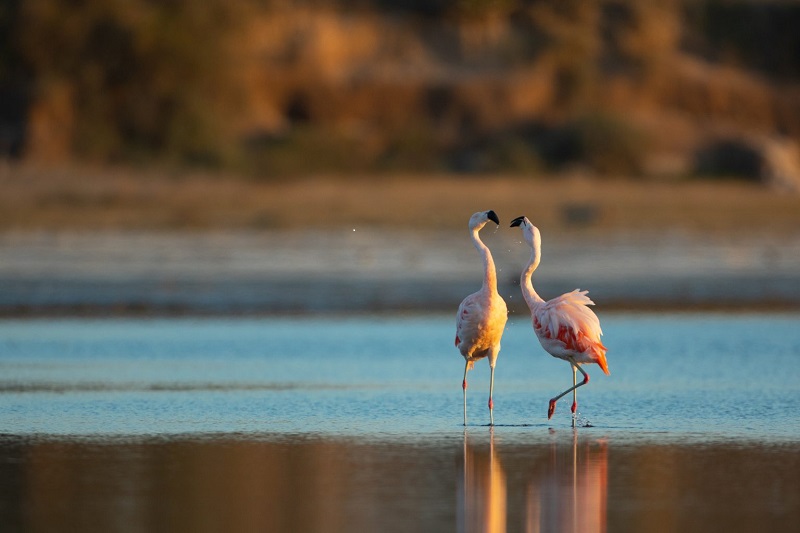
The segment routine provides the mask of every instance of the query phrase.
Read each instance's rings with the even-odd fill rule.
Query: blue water
[[[641,316],[601,313],[611,376],[590,365],[591,382],[579,391],[580,428],[570,429],[569,397],[560,403],[554,419],[546,420],[547,399],[571,384],[570,366],[542,352],[525,317],[511,316],[496,369],[495,428],[487,427],[488,365],[480,361],[469,375],[469,427],[462,428],[462,359],[453,346],[454,321],[451,316],[312,317],[24,320],[0,320],[0,523],[4,531],[628,531],[795,531],[800,515],[800,383],[797,364],[800,348],[798,315],[665,314]]]
[[[402,316],[116,319],[17,319],[0,321],[0,433],[20,436],[117,437],[214,435],[218,434],[353,437],[377,440],[447,439],[461,434],[463,360],[452,344],[455,328],[453,316]],[[595,364],[585,367],[593,379],[578,394],[581,431],[622,441],[727,441],[796,442],[800,437],[800,316],[792,314],[670,314],[636,315],[600,313],[611,376],[605,376]],[[512,317],[505,333],[495,375],[495,432],[509,442],[545,438],[549,428],[569,428],[571,397],[562,398],[553,420],[546,420],[547,400],[572,384],[569,365],[546,354],[536,342],[527,317]],[[470,428],[488,425],[488,364],[481,360],[469,374],[468,405]]]

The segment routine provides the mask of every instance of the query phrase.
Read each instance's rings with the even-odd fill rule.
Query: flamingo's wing
[[[587,295],[587,291],[575,290],[545,302],[533,315],[534,327],[547,350],[553,353],[553,349],[559,352],[553,355],[568,354],[588,354],[592,360],[600,365],[604,372],[608,373],[605,357],[606,349],[602,344],[600,339],[602,332],[598,318],[589,306],[595,304]]]
[[[602,332],[598,318],[589,306],[594,305],[593,301],[587,296],[588,292],[577,289],[545,302],[537,314],[542,328],[547,328],[550,338],[556,338],[562,329],[566,329],[572,332],[581,332],[585,336],[595,341],[599,342]]]
[[[457,314],[455,346],[458,347],[463,339],[468,339],[474,336],[474,327],[475,318],[479,317],[480,305],[476,292],[466,297],[459,306]]]

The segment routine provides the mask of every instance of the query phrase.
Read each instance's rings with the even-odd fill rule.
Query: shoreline
[[[481,267],[463,232],[329,231],[212,234],[96,233],[14,236],[0,234],[0,317],[71,316],[235,316],[291,314],[451,312],[464,296],[479,289]],[[577,288],[588,290],[599,311],[771,311],[800,310],[800,238],[747,239],[661,238],[648,239],[551,239],[545,242],[545,256],[533,282],[546,300]],[[483,236],[493,253],[498,272],[499,290],[513,313],[528,314],[518,289],[518,276],[529,254],[511,231],[495,231]]]
[[[8,165],[0,170],[0,184],[6,192],[0,199],[0,317],[26,316],[251,315],[334,313],[450,312],[465,295],[477,290],[481,269],[464,227],[469,213],[490,207],[501,215],[501,227],[485,229],[481,235],[494,254],[502,293],[512,311],[526,312],[515,283],[530,253],[506,224],[515,216],[526,213],[543,232],[543,259],[534,281],[543,297],[550,298],[576,288],[587,289],[598,310],[800,310],[800,195],[773,190],[757,184],[731,181],[663,181],[603,180],[581,177],[468,176],[440,175],[419,176],[321,177],[266,182],[226,175],[145,173],[128,169],[72,168],[53,170]]]

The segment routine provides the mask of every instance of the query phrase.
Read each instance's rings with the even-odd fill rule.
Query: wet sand
[[[464,295],[477,289],[482,269],[465,231],[412,231],[364,229],[360,227],[347,230],[185,233],[13,233],[0,236],[0,315],[152,313],[222,314],[297,312],[441,311],[453,309]],[[605,308],[658,308],[681,309],[705,308],[776,309],[797,308],[800,297],[800,236],[721,236],[668,233],[660,234],[615,234],[604,238],[544,236],[544,259],[535,277],[538,290],[548,298],[576,288],[588,289],[596,304]],[[530,253],[509,228],[484,231],[482,236],[493,251],[498,270],[500,290],[513,312],[526,312],[519,293],[517,277]]]
[[[334,176],[265,182],[228,175],[152,172],[106,168],[45,168],[0,165],[0,184],[6,192],[0,200],[0,316],[56,314],[203,314],[406,311],[452,310],[481,278],[480,264],[467,236],[466,220],[474,210],[493,208],[501,216],[502,228],[481,232],[498,264],[501,291],[514,311],[523,312],[515,281],[529,254],[507,222],[525,213],[543,232],[543,260],[536,279],[542,296],[551,297],[578,287],[588,289],[600,308],[730,308],[751,309],[798,308],[800,297],[800,196],[757,184],[732,181],[653,181],[567,177],[421,175],[393,176]]]

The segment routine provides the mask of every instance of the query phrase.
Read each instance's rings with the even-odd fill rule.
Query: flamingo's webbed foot
[[[553,415],[555,410],[556,404],[556,400],[552,398],[549,402],[548,413],[548,421]]]

